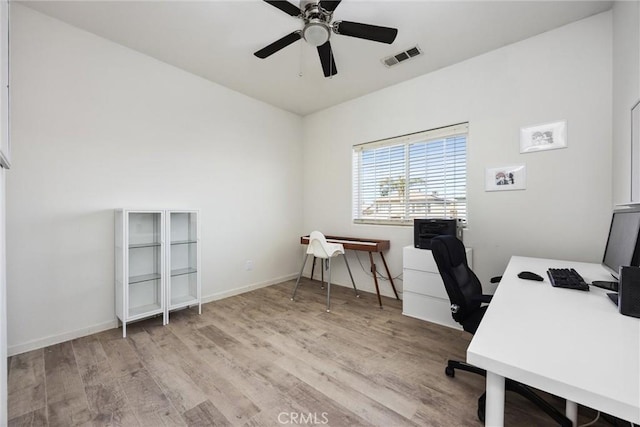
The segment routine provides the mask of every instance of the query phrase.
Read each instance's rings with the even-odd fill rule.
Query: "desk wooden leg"
[[[369,254],[370,261],[371,267],[371,271],[373,275],[374,282],[376,289],[380,309],[382,309],[383,308],[380,295],[378,282],[377,277],[376,268],[373,259],[372,252],[368,252]]]
[[[394,284],[392,276],[390,272],[387,264],[382,252],[379,252],[380,256],[382,260],[387,274],[391,285],[397,300],[399,300],[399,297],[396,289]]]
[[[574,427],[578,425],[577,420],[578,422],[578,406],[576,402],[571,402],[573,401],[566,400],[565,412],[565,416],[571,421]]]
[[[504,425],[505,384],[505,378],[487,370],[486,381],[486,396],[485,419],[485,426],[498,427],[503,427]]]

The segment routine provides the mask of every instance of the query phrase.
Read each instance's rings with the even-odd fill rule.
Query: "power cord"
[[[355,254],[358,262],[363,272],[370,277],[373,277],[373,275],[370,271],[370,268],[366,268],[361,260],[357,251],[354,251]],[[378,279],[385,281],[389,281],[389,278],[381,273],[377,267],[376,269],[376,275]],[[403,280],[402,278],[403,274],[401,272],[400,274],[394,277],[393,276],[393,280]]]

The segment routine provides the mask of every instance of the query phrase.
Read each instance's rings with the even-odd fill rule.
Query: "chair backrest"
[[[321,232],[317,231],[312,231],[309,237],[309,244],[307,250],[307,254],[311,254],[318,258],[324,258],[324,259],[332,257],[338,254],[344,253],[343,245],[334,243],[328,243],[325,237]]]
[[[451,303],[458,306],[457,312],[452,312],[453,319],[461,324],[481,306],[481,302],[473,298],[482,295],[482,287],[480,281],[469,267],[467,261],[465,248],[462,242],[454,236],[448,235],[434,237],[431,241],[431,250],[444,284]]]

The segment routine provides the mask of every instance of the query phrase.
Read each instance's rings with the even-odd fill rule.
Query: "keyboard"
[[[589,291],[589,286],[575,269],[563,268],[549,268],[547,272],[552,286],[585,291]]]

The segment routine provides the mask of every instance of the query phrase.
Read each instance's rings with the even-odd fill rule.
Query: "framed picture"
[[[631,190],[631,202],[640,202],[640,100],[631,108]]]
[[[486,168],[485,177],[485,191],[497,191],[520,190],[526,189],[526,167],[523,163],[519,165],[515,165],[491,168]]]
[[[521,128],[520,133],[520,153],[528,153],[537,151],[558,149],[567,147],[567,125],[566,121],[559,121],[550,123],[526,127]]]

